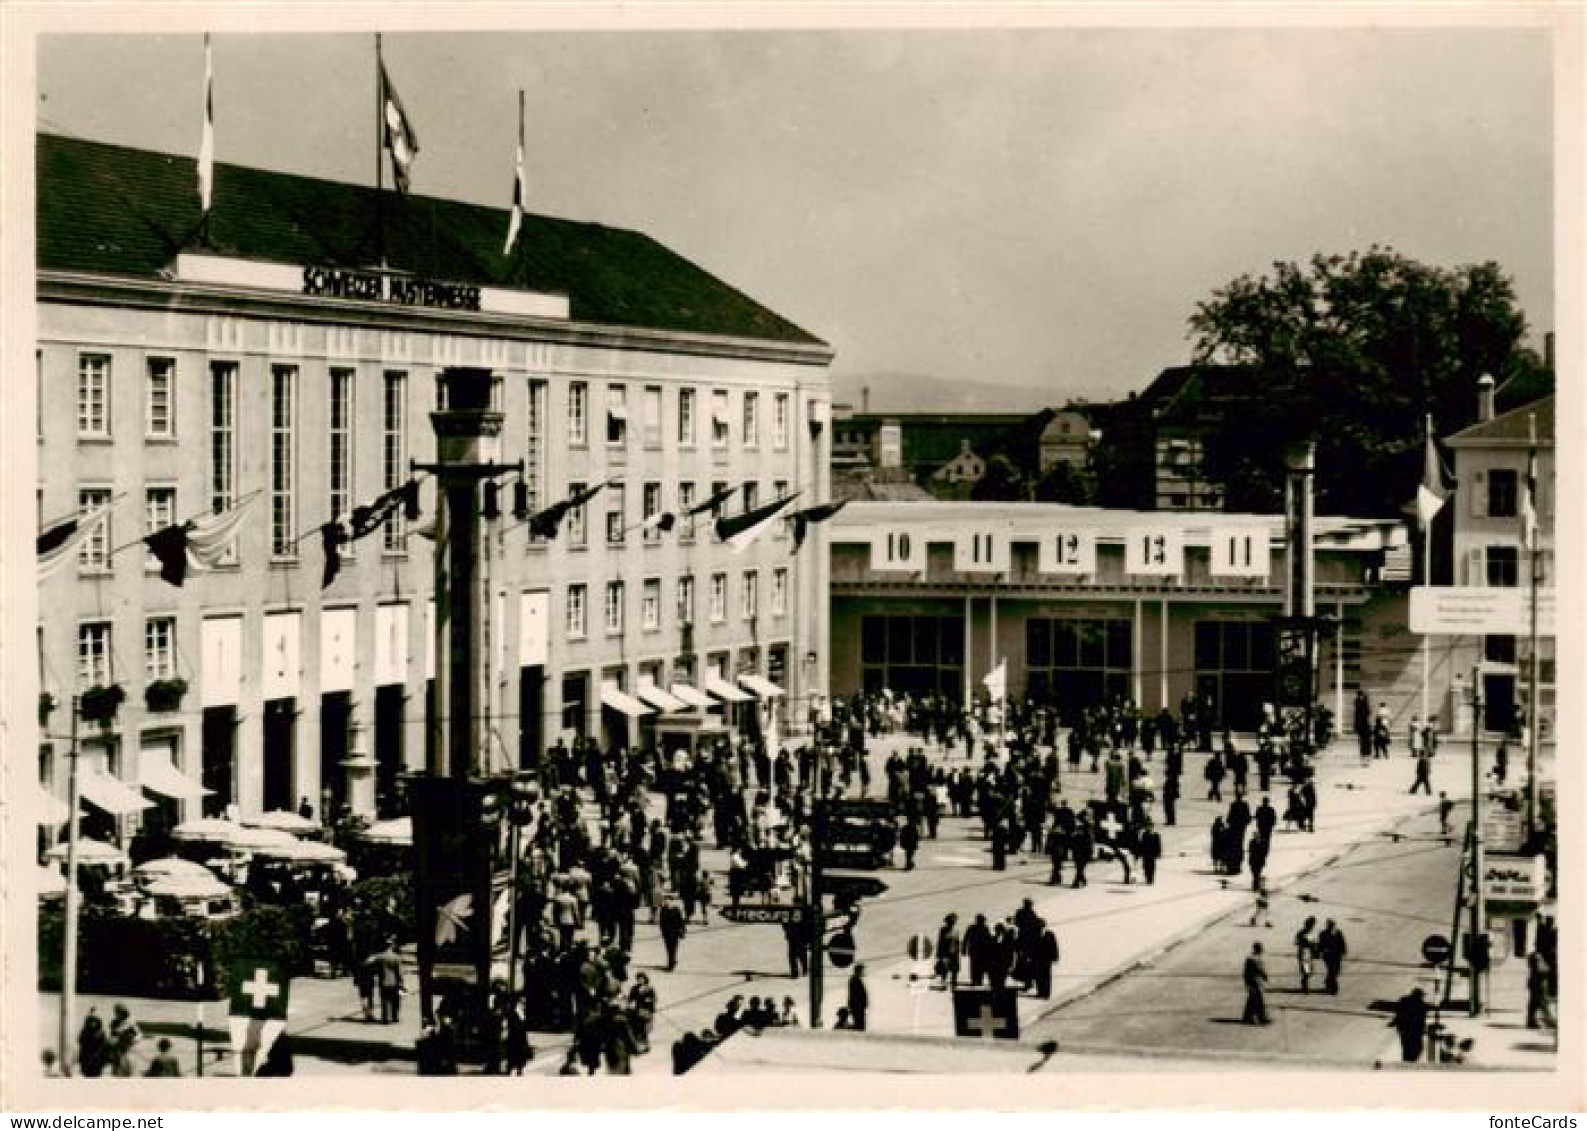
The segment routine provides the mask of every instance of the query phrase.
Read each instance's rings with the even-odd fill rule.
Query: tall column
[[[489,701],[488,669],[482,649],[484,617],[488,615],[490,595],[484,589],[479,563],[484,551],[477,495],[484,467],[497,461],[503,417],[490,409],[491,372],[484,368],[453,367],[440,374],[448,409],[430,414],[437,438],[439,490],[436,523],[436,727],[440,730],[427,771],[436,776],[470,777],[481,751],[483,713]]]

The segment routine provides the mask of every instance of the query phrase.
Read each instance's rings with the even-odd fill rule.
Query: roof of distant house
[[[641,232],[526,213],[517,256],[503,255],[507,210],[419,195],[378,194],[373,187],[217,163],[208,235],[211,252],[245,259],[306,266],[367,267],[382,257],[389,268],[439,280],[568,296],[574,321],[821,347],[820,340]],[[52,271],[163,278],[178,252],[192,250],[200,219],[194,158],[42,133],[37,136],[37,268]]]
[[[1499,415],[1488,421],[1475,424],[1447,438],[1445,442],[1453,446],[1472,446],[1496,442],[1503,446],[1526,445],[1530,438],[1531,420],[1535,418],[1536,435],[1539,447],[1553,447],[1555,435],[1554,397],[1551,395]]]

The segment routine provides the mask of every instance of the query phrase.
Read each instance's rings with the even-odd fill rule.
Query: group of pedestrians
[[[1053,975],[1061,956],[1057,935],[1027,897],[1014,913],[991,925],[984,914],[977,914],[971,924],[960,932],[957,913],[946,915],[936,935],[934,976],[941,989],[956,990],[962,978],[971,988],[986,984],[996,992],[1012,985],[1041,999],[1051,998]]]

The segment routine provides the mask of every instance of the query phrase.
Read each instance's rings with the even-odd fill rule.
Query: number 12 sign
[[[1270,536],[1266,527],[1253,526],[1219,530],[1215,529],[1211,538],[1211,575],[1221,577],[1237,577],[1266,578],[1270,572]]]
[[[1127,574],[1150,576],[1179,576],[1183,571],[1184,535],[1181,529],[1155,528],[1135,528],[1125,532],[1125,568]]]
[[[1038,551],[1038,572],[1045,574],[1068,574],[1073,575],[1094,574],[1096,570],[1096,536],[1093,530],[1050,530],[1042,536]]]

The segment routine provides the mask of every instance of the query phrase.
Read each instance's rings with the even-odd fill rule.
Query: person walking
[[[1093,846],[1094,842],[1089,814],[1082,814],[1077,824],[1071,844],[1071,856],[1074,867],[1074,876],[1071,883],[1071,888],[1087,887],[1086,871],[1093,855]]]
[[[1407,1063],[1420,1061],[1423,1051],[1429,1007],[1425,1000],[1423,990],[1417,987],[1396,1001],[1394,1016],[1388,1025],[1398,1031],[1401,1044],[1403,1061]]]
[[[1294,940],[1297,966],[1301,992],[1309,995],[1317,947],[1314,931],[1316,923],[1315,917],[1307,917],[1302,927],[1297,933]]]
[[[1256,942],[1245,960],[1242,973],[1242,979],[1246,992],[1246,1001],[1242,1019],[1244,1023],[1265,1025],[1271,1023],[1265,1005],[1265,988],[1268,977],[1263,959],[1263,948],[1261,942]]]
[[[369,958],[380,1000],[381,1024],[390,1024],[400,1022],[400,1004],[405,985],[400,958],[388,942],[384,947]]]
[[[1270,842],[1267,836],[1259,829],[1252,834],[1247,854],[1247,860],[1252,879],[1252,888],[1254,892],[1263,890],[1264,884],[1263,875],[1270,851]]]
[[[992,935],[984,914],[977,914],[972,924],[965,930],[963,938],[963,953],[969,964],[970,986],[979,986],[986,974],[991,955]]]
[[[1138,836],[1136,850],[1148,885],[1154,885],[1157,863],[1163,852],[1161,836],[1148,817]]]
[[[1409,794],[1414,795],[1420,789],[1430,796],[1432,792],[1430,780],[1431,757],[1424,751],[1418,751],[1415,755],[1415,774],[1413,783],[1409,790]]]
[[[868,989],[864,980],[865,964],[856,964],[854,972],[850,977],[847,988],[847,1005],[854,1029],[858,1031],[866,1030],[869,999]]]
[[[1180,795],[1180,784],[1178,772],[1171,773],[1165,772],[1162,790],[1162,805],[1165,825],[1169,827],[1175,826],[1177,802]]]
[[[1032,973],[1036,996],[1045,1000],[1051,998],[1053,972],[1060,959],[1060,948],[1055,934],[1045,922],[1041,922],[1039,938],[1036,943],[1033,959]]]
[[[1204,776],[1208,784],[1207,800],[1212,801],[1222,802],[1221,784],[1225,775],[1225,767],[1220,754],[1214,753],[1206,765],[1204,772]]]
[[[905,820],[899,834],[899,844],[905,855],[905,871],[914,870],[916,856],[920,842],[920,834],[914,820]]]
[[[961,943],[957,927],[957,914],[949,913],[945,916],[937,935],[936,944],[937,957],[935,971],[942,981],[943,988],[950,990],[956,988],[961,962],[960,954]]]
[[[1556,1022],[1549,1001],[1551,974],[1550,963],[1540,948],[1534,948],[1527,958],[1527,990],[1526,1027],[1530,1029],[1538,1028],[1542,1025],[1555,1026]]]
[[[1450,833],[1449,820],[1455,806],[1454,802],[1449,799],[1446,792],[1440,791],[1439,796],[1439,817],[1441,834],[1446,836]]]
[[[1347,953],[1347,945],[1343,933],[1332,919],[1328,919],[1317,940],[1317,949],[1325,969],[1324,993],[1337,995],[1339,991],[1339,977],[1344,959]]]
[[[676,969],[679,945],[686,932],[686,921],[681,907],[675,899],[669,897],[665,901],[660,912],[659,921],[660,932],[666,954],[668,972]]]

